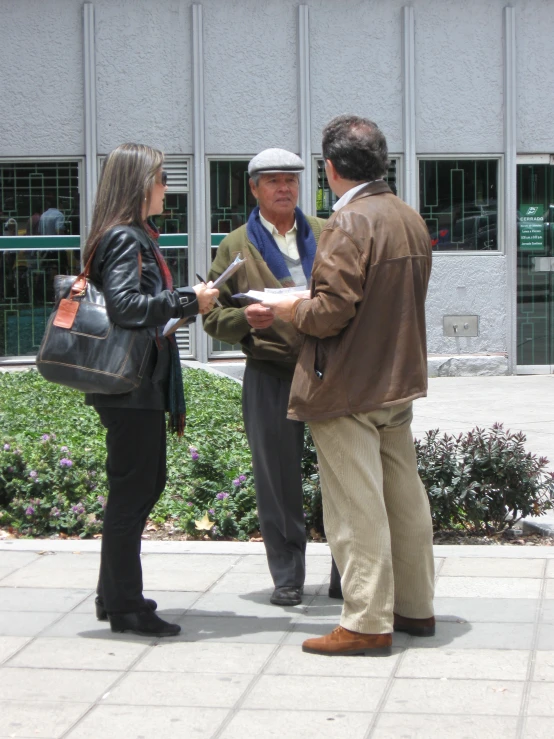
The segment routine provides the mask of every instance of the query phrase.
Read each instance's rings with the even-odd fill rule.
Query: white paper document
[[[263,302],[268,304],[277,303],[284,295],[291,294],[301,297],[309,298],[309,293],[306,287],[282,288],[267,288],[263,291],[250,290],[245,293],[239,293],[232,296],[234,298],[246,299],[255,302]]]

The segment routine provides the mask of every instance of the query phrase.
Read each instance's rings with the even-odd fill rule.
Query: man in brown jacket
[[[386,139],[374,122],[354,116],[341,116],[331,121],[323,131],[323,153],[329,184],[339,199],[321,235],[312,272],[311,299],[286,297],[272,308],[279,318],[290,321],[305,337],[292,384],[288,418],[308,421],[318,451],[326,533],[341,575],[344,604],[340,626],[326,636],[305,640],[302,650],[322,654],[365,654],[375,649],[391,647],[393,629],[422,637],[434,634],[432,525],[427,495],[418,475],[411,426],[413,400],[427,394],[425,299],[431,268],[431,247],[428,231],[420,215],[393,194],[383,178],[389,165]]]

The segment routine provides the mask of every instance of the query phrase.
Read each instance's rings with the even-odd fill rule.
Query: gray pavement
[[[554,547],[436,547],[438,633],[426,640],[395,633],[391,656],[330,658],[301,653],[302,640],[331,630],[337,623],[341,605],[327,597],[330,552],[325,544],[309,544],[306,597],[301,607],[282,608],[268,604],[271,583],[261,543],[144,542],[143,562],[147,595],[158,600],[161,615],[182,624],[179,638],[157,640],[113,633],[93,616],[93,591],[99,560],[99,541],[43,541],[7,540],[0,543],[0,737],[95,739],[150,738],[244,739],[252,734],[256,739],[310,737],[324,739],[512,739],[542,739],[554,735]]]

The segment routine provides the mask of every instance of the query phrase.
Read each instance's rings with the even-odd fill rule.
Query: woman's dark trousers
[[[104,518],[100,573],[97,592],[104,602],[107,613],[120,613],[137,611],[144,607],[142,572],[140,557],[141,537],[148,516],[164,490],[166,479],[166,444],[165,413],[160,410],[149,410],[96,407],[102,422],[106,429],[107,460],[106,465],[109,489],[109,494]]]

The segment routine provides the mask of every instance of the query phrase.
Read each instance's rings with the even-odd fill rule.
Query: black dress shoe
[[[300,604],[302,600],[303,587],[287,587],[276,587],[270,599],[271,604],[286,606],[292,606]]]
[[[110,622],[111,631],[119,633],[126,632],[131,632],[141,636],[160,637],[175,636],[181,631],[181,627],[176,624],[172,624],[165,621],[148,608],[142,610],[137,612],[125,613],[117,613],[107,614]]]
[[[105,609],[103,599],[97,596],[95,600],[96,616],[98,621],[104,621],[108,620],[108,615]],[[156,601],[149,599],[145,599],[145,603],[148,608],[153,611],[156,611],[157,607]]]

